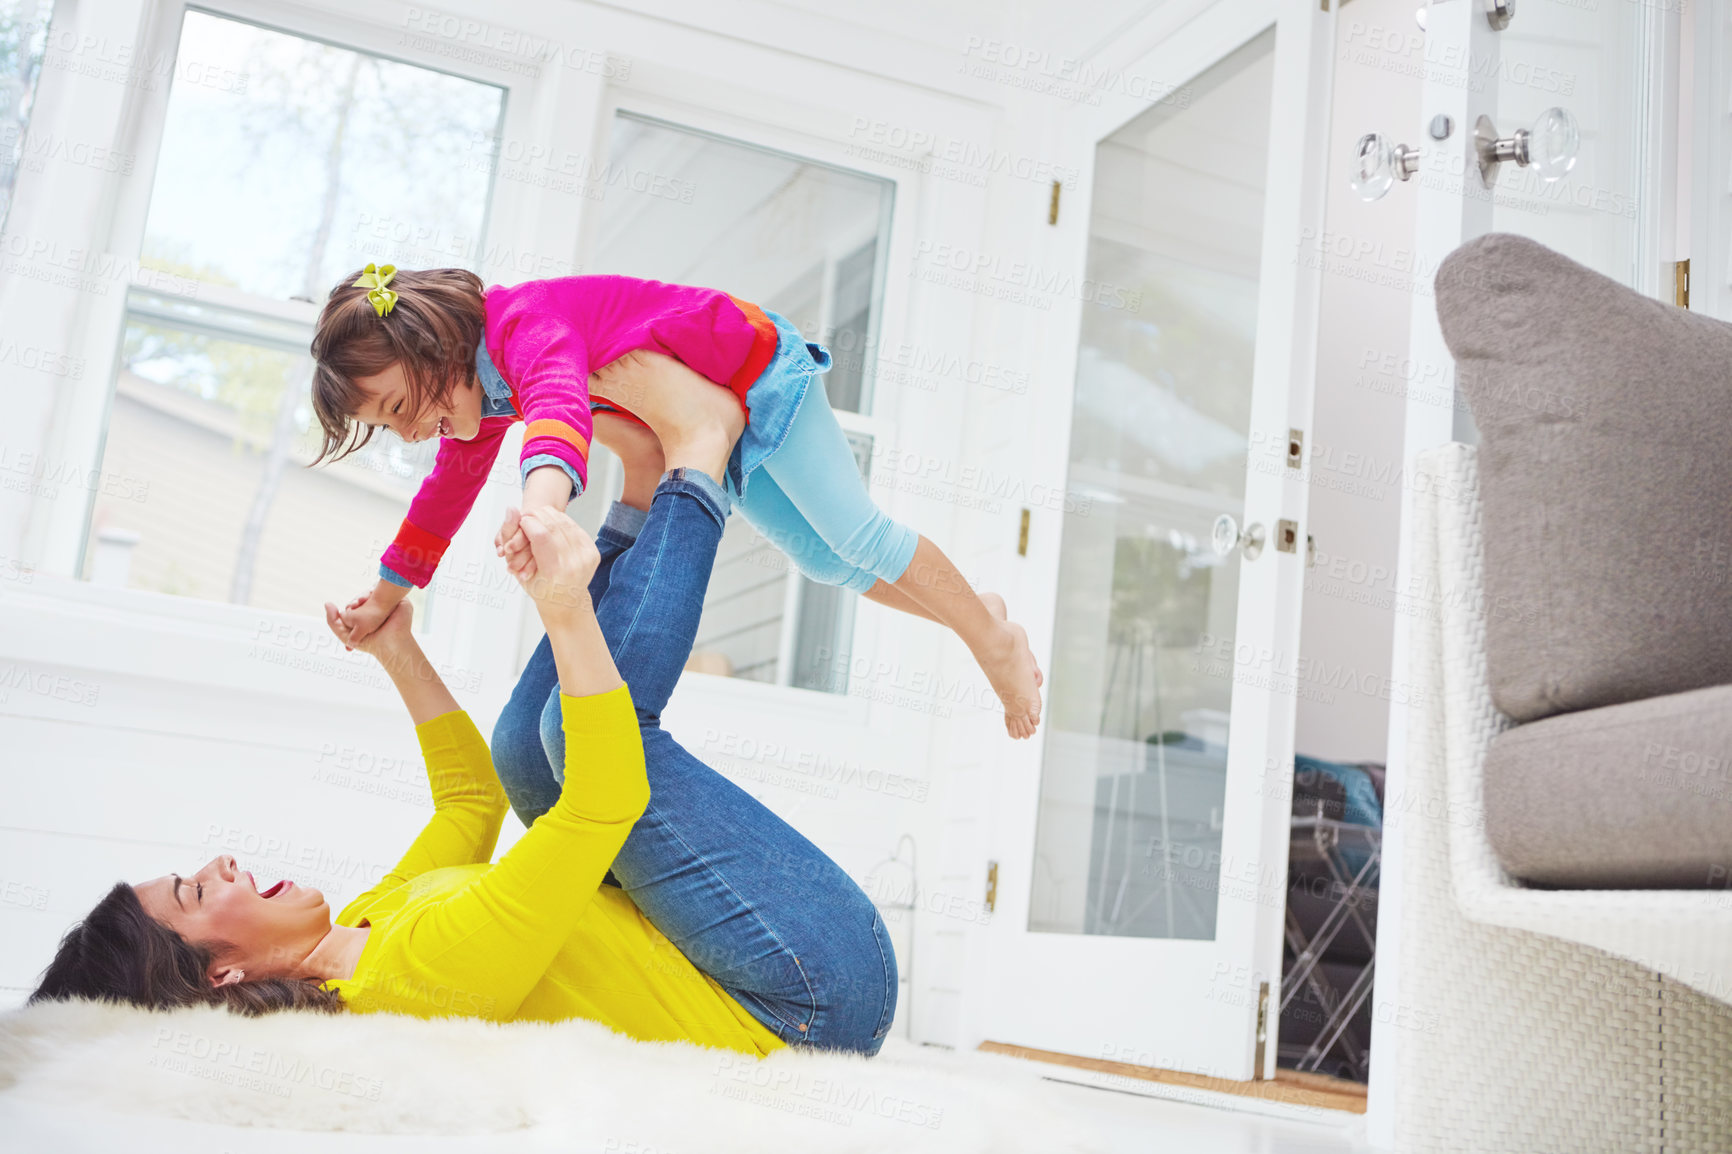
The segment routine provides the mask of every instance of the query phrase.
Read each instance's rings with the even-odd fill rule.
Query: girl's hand
[[[528,576],[534,577],[533,559],[527,536],[520,529],[520,514],[516,508],[508,507],[505,512],[501,528],[495,537],[496,553],[505,560],[508,569],[518,580],[523,580],[523,572],[528,566]]]
[[[402,640],[408,638],[412,611],[407,601],[400,601],[394,606],[386,605],[370,595],[362,595],[340,612],[333,603],[326,603],[327,624],[348,650],[358,649],[376,656],[384,649],[395,649]],[[380,637],[388,630],[389,636]]]
[[[594,613],[587,588],[600,563],[600,554],[592,539],[569,517],[549,505],[519,514],[511,510],[506,521],[516,520],[516,527],[527,540],[528,560],[511,569],[513,575],[534,601],[545,624],[569,619],[573,614],[588,615]]]
[[[524,509],[550,506],[556,511],[564,511],[572,497],[572,483],[564,470],[551,466],[543,466],[531,471],[525,482],[523,502]],[[506,559],[508,568],[515,573],[530,560],[529,542],[519,529],[516,510],[510,509],[495,540],[497,554]]]

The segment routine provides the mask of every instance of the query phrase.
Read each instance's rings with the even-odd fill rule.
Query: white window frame
[[[596,96],[600,81],[583,71],[571,75],[545,63],[536,77],[508,67],[513,61],[444,56],[411,43],[404,6],[382,2],[290,4],[267,0],[223,0],[190,4],[182,0],[100,0],[71,8],[83,28],[99,20],[108,31],[134,22],[141,30],[137,60],[175,60],[185,13],[191,8],[499,87],[506,92],[502,132],[528,136],[539,125],[558,126],[539,133],[561,147],[583,148],[582,119],[557,114]],[[45,456],[97,470],[101,463],[128,294],[121,290],[84,305],[74,328],[104,384],[62,394]],[[138,158],[131,178],[113,196],[111,216],[99,221],[55,222],[61,235],[81,230],[90,249],[136,257],[141,249],[156,166],[164,132],[170,83],[132,88],[126,104],[119,148]],[[498,255],[479,270],[488,283],[529,279],[512,265],[529,253],[556,268],[570,265],[577,244],[576,220],[563,227],[539,223],[571,218],[569,207],[550,203],[556,194],[496,180],[490,192],[482,253]],[[91,497],[83,488],[69,487],[34,504],[24,550],[46,572],[75,578],[82,566]],[[434,658],[473,668],[515,660],[515,637],[501,643],[499,629],[480,630],[474,609],[453,603],[439,612],[426,644]],[[227,294],[224,301],[304,325],[310,337],[320,305]],[[449,555],[456,564],[481,555],[487,533],[461,533]],[[509,495],[485,492],[471,517],[472,527],[497,518]],[[217,602],[201,602],[217,618],[255,617],[258,611]],[[133,591],[111,590],[118,606],[148,607]],[[76,81],[62,98],[81,96]],[[141,287],[151,287],[148,274],[133,279]]]
[[[610,87],[605,100],[603,121],[596,138],[595,155],[604,158],[610,154],[613,126],[618,115],[635,116],[729,140],[782,155],[887,181],[893,186],[893,203],[885,251],[879,255],[879,267],[889,269],[912,260],[909,202],[915,195],[905,172],[848,155],[845,142],[808,135],[759,120],[743,120],[718,104],[702,106],[683,102],[671,94]],[[876,437],[895,434],[894,393],[886,399],[875,375],[867,394],[868,412],[836,411],[843,429]],[[878,309],[878,348],[884,348],[901,339],[907,310],[907,286],[886,274]],[[834,292],[830,283],[836,263],[864,243],[857,237],[839,242],[824,255],[825,300]],[[592,213],[580,247],[586,261],[593,261],[600,213]]]
[[[810,134],[742,114],[714,96],[701,79],[680,77],[654,89],[608,87],[592,155],[603,160],[611,155],[612,130],[620,114],[639,117],[799,159],[888,181],[893,195],[888,234],[877,261],[881,270],[910,266],[912,259],[912,216],[918,195],[905,171],[850,155],[844,140]],[[796,688],[788,684],[801,589],[800,581],[787,581],[776,683],[735,679],[744,694],[759,707],[771,704],[808,714],[817,709],[841,723],[866,724],[870,712],[867,703],[849,695]],[[897,423],[891,415],[901,397],[895,385],[885,386],[874,371],[866,393],[868,412],[835,411],[843,431],[871,436],[874,446],[897,444]],[[886,272],[878,309],[878,350],[903,339],[909,286]],[[857,613],[846,645],[854,660],[871,662],[879,651],[878,639],[867,634]],[[829,299],[836,262],[863,243],[852,237],[824,255],[822,296]],[[591,213],[580,245],[586,268],[593,262],[601,213]]]
[[[837,69],[819,59],[612,7],[562,9],[533,0],[508,0],[484,8],[473,0],[453,0],[443,12],[585,49],[581,68],[547,64],[532,78],[499,53],[498,63],[440,55],[403,42],[407,8],[384,0],[206,0],[83,0],[71,9],[73,30],[117,38],[116,29],[136,28],[141,57],[173,60],[185,11],[190,7],[506,88],[504,135],[605,158],[616,110],[641,115],[891,181],[895,189],[888,243],[880,259],[888,271],[880,304],[878,349],[891,349],[934,329],[974,324],[972,304],[935,304],[902,272],[914,268],[916,235],[931,214],[979,220],[985,191],[941,184],[919,170],[933,156],[904,149],[901,166],[858,154],[846,109],[866,108],[891,121],[927,126],[958,139],[990,133],[991,113],[899,79]],[[484,249],[507,256],[530,254],[556,263],[554,271],[513,268],[506,259],[482,262],[483,280],[507,284],[584,268],[596,204],[519,182],[494,181]],[[132,179],[114,193],[101,219],[34,220],[16,225],[83,241],[91,251],[138,255],[166,117],[168,86],[131,90],[106,128],[118,147],[137,156]],[[99,468],[126,301],[119,292],[68,307],[67,343],[84,351],[105,384],[63,395],[40,452],[55,460]],[[953,453],[961,446],[960,402],[899,387],[879,374],[867,414],[839,414],[845,427],[867,432],[886,450]],[[525,655],[522,637],[539,634],[520,598],[521,628],[511,630],[469,604],[442,606],[424,643],[434,659],[473,669],[517,669]],[[82,565],[88,503],[82,491],[34,501],[21,552],[46,573],[73,577]],[[870,703],[856,697],[754,683],[713,689],[721,700],[745,691],[761,710],[836,723],[866,724]],[[857,664],[885,651],[923,669],[938,661],[939,641],[884,612],[855,620],[852,655]],[[486,493],[450,549],[447,564],[491,560],[489,523],[510,495]],[[81,588],[78,597],[155,613],[158,596],[134,590]],[[260,615],[248,607],[199,601],[200,614],[244,632]],[[58,119],[77,94],[75,80],[37,110]],[[831,90],[827,107],[809,107],[787,96],[816,86]],[[490,683],[481,695],[481,711],[501,705],[510,685]],[[928,509],[919,520],[933,536],[949,531]],[[893,517],[908,499],[877,493]],[[629,74],[629,82],[613,84],[609,72]],[[99,135],[87,121],[78,128],[87,138]],[[917,299],[927,306],[917,319],[910,310]]]

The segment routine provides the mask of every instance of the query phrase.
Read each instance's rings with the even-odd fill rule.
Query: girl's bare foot
[[[594,438],[617,455],[623,464],[625,481],[621,499],[622,503],[646,511],[661,477],[667,471],[661,442],[652,430],[617,413],[597,410],[593,415]]]
[[[1006,603],[1001,595],[991,592],[984,592],[977,594],[992,617],[1001,622],[1008,622],[1007,607]],[[1038,688],[1044,684],[1044,676],[1037,663],[1035,669],[1035,683]]]
[[[1033,735],[1039,723],[1041,707],[1038,691],[1045,681],[1022,627],[1008,621],[1006,604],[1001,595],[989,592],[977,594],[991,616],[1003,626],[1008,641],[1000,644],[996,662],[990,665],[986,654],[977,656],[1005,707],[1006,730],[1014,738],[1025,738]]]
[[[721,483],[734,445],[745,428],[745,416],[734,392],[705,378],[676,359],[662,354],[639,350],[625,355],[590,376],[591,394],[627,410],[647,424],[660,440],[667,468],[691,467],[700,469]]]
[[[1041,714],[1040,686],[1043,679],[1028,642],[1026,632],[1021,626],[1001,619],[1001,634],[988,651],[977,651],[975,655],[1004,706],[1006,730],[1013,739],[1023,739],[1034,736]]]

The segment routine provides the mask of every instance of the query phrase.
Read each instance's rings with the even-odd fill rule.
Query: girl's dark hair
[[[355,382],[401,363],[406,376],[410,417],[446,400],[454,387],[470,380],[477,348],[483,337],[485,315],[482,281],[464,268],[397,270],[389,286],[399,297],[387,315],[380,317],[368,299],[368,290],[352,284],[362,274],[359,269],[335,286],[319,317],[311,349],[316,365],[310,394],[325,439],[315,464],[348,455],[368,443],[374,430],[352,419],[367,398]]]
[[[206,971],[215,953],[209,946],[194,944],[146,913],[133,887],[123,882],[113,887],[80,923],[67,932],[30,1002],[86,999],[130,1004],[157,1010],[203,1005],[224,1006],[232,1012],[253,1016],[279,1010],[312,1010],[337,1014],[344,1009],[339,995],[309,980],[257,979],[219,987],[209,981]]]

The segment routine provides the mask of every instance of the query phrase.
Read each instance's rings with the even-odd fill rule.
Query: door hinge
[[[1058,220],[1061,191],[1062,186],[1059,180],[1052,181],[1048,214],[1048,225],[1056,225]]]
[[[998,883],[998,862],[989,860],[988,867],[984,907],[987,913],[995,912]]]
[[[1690,259],[1686,258],[1673,264],[1674,279],[1674,304],[1678,307],[1686,309],[1690,307],[1689,303],[1690,287]]]
[[[1027,556],[1031,516],[1031,510],[1025,507],[1021,509],[1017,548],[1018,556]]]
[[[1253,1080],[1264,1080],[1264,1067],[1268,1037],[1268,1012],[1270,987],[1266,980],[1260,984],[1256,1024],[1254,1064]]]

